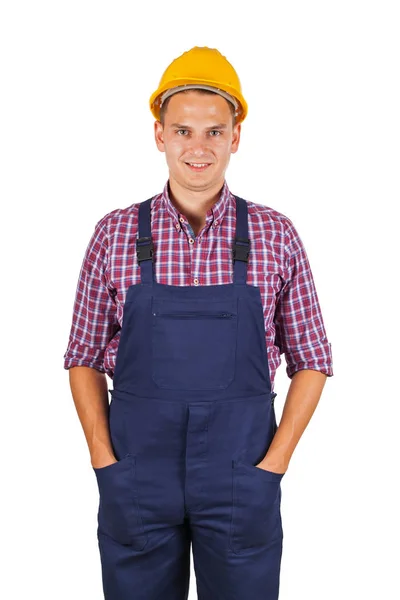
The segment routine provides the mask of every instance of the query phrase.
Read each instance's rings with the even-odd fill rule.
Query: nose
[[[205,156],[210,154],[210,149],[208,145],[208,140],[204,138],[204,137],[200,135],[197,136],[193,134],[187,147],[188,152],[195,158],[201,158]]]

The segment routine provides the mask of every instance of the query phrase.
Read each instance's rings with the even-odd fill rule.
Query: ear
[[[236,153],[238,149],[240,140],[241,128],[241,123],[236,123],[238,124],[235,124],[233,129],[232,138],[231,153]]]
[[[154,124],[154,130],[155,140],[157,147],[160,152],[165,152],[164,141],[163,131],[163,127],[160,121],[156,120]]]

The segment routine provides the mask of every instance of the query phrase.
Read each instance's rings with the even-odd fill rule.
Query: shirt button
[[[199,284],[199,282],[198,278],[195,278],[194,280],[194,284],[197,285]]]
[[[214,224],[214,226],[217,226],[218,224],[218,220],[216,220]]]
[[[176,225],[176,229],[179,230],[180,230],[180,226],[178,222]]]
[[[193,244],[194,243],[194,239],[190,238],[189,239],[189,243]]]
[[[180,222],[184,223],[185,221],[183,217],[181,217],[179,218]]]

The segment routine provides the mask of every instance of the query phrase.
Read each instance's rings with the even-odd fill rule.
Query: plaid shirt
[[[265,335],[272,390],[276,370],[281,361],[280,354],[285,353],[287,375],[291,378],[296,371],[303,369],[313,369],[333,376],[331,346],[327,339],[314,281],[304,246],[290,219],[270,207],[247,201],[251,246],[248,265],[247,284],[260,287],[264,315]],[[138,202],[127,207],[109,212],[97,222],[85,253],[78,280],[68,345],[64,357],[64,369],[79,365],[92,367],[113,377],[123,317],[124,300],[129,286],[140,283],[140,269],[136,259],[135,241],[138,233]],[[205,226],[195,238],[186,217],[170,202],[168,180],[162,192],[153,198],[151,205],[151,223],[155,262],[155,275],[157,283],[180,286],[227,284],[233,281],[232,242],[234,238],[236,221],[235,200],[225,181],[218,200],[207,212]]]

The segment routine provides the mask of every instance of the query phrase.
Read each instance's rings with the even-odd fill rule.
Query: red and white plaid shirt
[[[260,288],[263,305],[266,342],[272,390],[276,369],[281,364],[280,354],[284,353],[287,364],[286,371],[289,378],[300,369],[313,369],[333,376],[331,346],[327,339],[314,281],[304,246],[290,219],[272,208],[248,201],[250,250],[246,283]],[[113,377],[123,317],[123,308],[128,286],[140,283],[140,269],[136,259],[136,245],[139,202],[125,208],[113,210],[98,221],[86,250],[78,280],[68,347],[64,355],[64,369],[79,365],[92,367]],[[151,223],[154,252],[155,278],[158,283],[180,286],[227,284],[233,282],[232,244],[235,234],[236,217],[235,200],[225,181],[218,200],[206,214],[206,225],[195,239],[186,217],[170,202],[168,180],[162,193],[154,197],[151,204]]]

